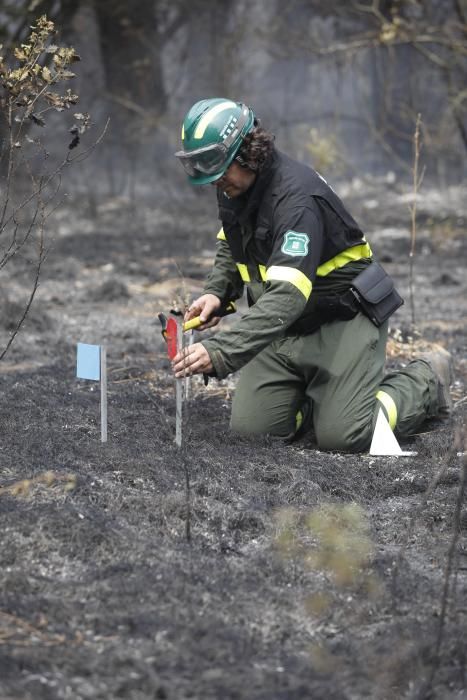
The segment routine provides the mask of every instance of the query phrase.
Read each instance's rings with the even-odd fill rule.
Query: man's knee
[[[371,443],[372,433],[372,425],[363,428],[352,425],[348,426],[340,424],[332,425],[328,424],[315,426],[315,430],[316,438],[319,449],[326,451],[348,452],[354,453],[367,451]]]
[[[269,435],[286,438],[294,431],[295,427],[293,420],[275,416],[267,411],[259,411],[253,415],[244,413],[240,410],[233,408],[230,423],[230,429],[234,432],[244,435]]]
[[[232,416],[230,422],[230,430],[236,433],[243,435],[256,435],[268,432],[265,430],[259,425],[256,422],[246,421],[240,417],[236,417]]]

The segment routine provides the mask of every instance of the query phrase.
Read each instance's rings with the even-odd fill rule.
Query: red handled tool
[[[177,353],[177,322],[172,318],[167,319],[166,315],[163,313],[159,313],[158,316],[162,329],[162,335],[167,344],[168,358],[173,359]],[[236,307],[234,302],[229,302],[222,306],[214,315],[222,317],[236,312]],[[199,316],[182,323],[182,331],[184,332],[195,329],[203,324]]]
[[[173,360],[177,353],[177,321],[173,318],[166,319],[168,318],[163,313],[159,313],[158,317],[162,327],[162,335],[167,344],[167,352],[169,359]]]

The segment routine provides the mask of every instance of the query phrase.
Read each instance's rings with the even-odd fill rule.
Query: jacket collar
[[[251,188],[242,196],[230,200],[223,195],[219,196],[219,204],[224,208],[228,209],[234,213],[235,217],[242,226],[247,225],[254,216],[259,208],[265,192],[278,166],[278,152],[274,149],[270,157],[261,171],[256,178]]]
[[[263,168],[257,177],[253,185],[247,194],[247,198],[243,208],[238,213],[238,217],[239,221],[242,225],[247,223],[251,218],[258,211],[265,192],[277,168],[277,163],[278,159],[277,152],[274,150]]]

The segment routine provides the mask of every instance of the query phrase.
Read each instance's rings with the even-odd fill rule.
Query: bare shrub
[[[40,275],[50,244],[46,232],[46,223],[57,206],[62,174],[66,167],[86,156],[89,151],[75,151],[80,145],[81,137],[90,125],[90,114],[76,112],[69,116],[78,101],[78,95],[64,85],[76,75],[69,69],[80,58],[73,48],[60,46],[53,43],[56,31],[53,23],[44,15],[36,21],[27,40],[12,50],[12,55],[0,56],[0,134],[2,138],[0,154],[0,273],[16,258],[26,265],[29,288],[27,297],[6,345],[0,353],[0,361],[4,357],[18,333],[28,313],[38,288]],[[50,120],[51,113],[63,114],[63,118]]]

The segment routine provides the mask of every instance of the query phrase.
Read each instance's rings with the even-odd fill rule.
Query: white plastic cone
[[[404,455],[402,450],[381,408],[380,407],[378,414],[374,432],[370,449],[370,455],[386,456],[395,455]]]
[[[381,408],[380,407],[370,448],[369,454],[375,456],[402,456],[404,457],[415,456],[419,453],[415,451],[403,451],[400,446]],[[467,457],[467,452],[457,452],[457,457]]]

